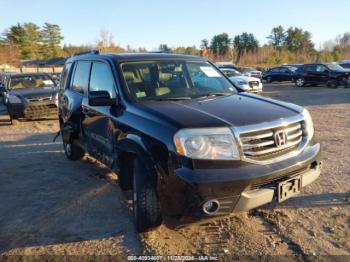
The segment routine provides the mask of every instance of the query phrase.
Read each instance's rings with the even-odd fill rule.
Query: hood
[[[150,101],[139,104],[144,110],[149,111],[152,115],[156,115],[170,121],[181,128],[218,127],[223,126],[235,126],[235,127],[268,122],[279,119],[283,119],[295,116],[301,112],[302,108],[294,105],[289,106],[289,104],[271,99],[266,99],[262,97],[245,93],[241,93],[235,95],[224,97],[216,97],[213,99],[199,100],[167,101]]]
[[[49,87],[44,87],[40,88],[31,88],[17,89],[9,90],[9,94],[17,96],[23,98],[27,99],[36,98],[52,97],[56,95],[57,91],[57,88]]]
[[[253,77],[246,76],[242,75],[243,76],[236,76],[230,77],[230,80],[235,81],[233,82],[241,80],[249,82],[253,81],[257,81],[260,82],[260,79]]]

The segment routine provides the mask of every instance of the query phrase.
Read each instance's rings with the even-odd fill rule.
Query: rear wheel
[[[297,87],[303,87],[305,84],[305,82],[303,78],[297,78],[295,82]]]
[[[162,221],[160,206],[156,190],[156,180],[153,174],[146,170],[142,164],[141,160],[137,157],[135,157],[133,163],[133,211],[136,229],[140,232],[144,232],[156,227],[160,225]]]
[[[64,149],[66,157],[70,160],[78,160],[82,158],[85,154],[84,150],[80,147],[73,141],[75,140],[71,138],[68,142],[63,142]]]

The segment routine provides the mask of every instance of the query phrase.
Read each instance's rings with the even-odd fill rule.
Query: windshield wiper
[[[229,92],[209,92],[211,93],[204,94],[197,97],[198,98],[214,97],[217,96],[228,96],[233,94]]]
[[[157,98],[152,100],[161,101],[176,101],[185,100],[189,100],[193,98],[190,97],[168,97],[164,98]]]

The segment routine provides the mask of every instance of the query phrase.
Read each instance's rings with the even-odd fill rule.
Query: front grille
[[[51,97],[31,97],[27,99],[29,100],[27,101],[31,102],[46,101],[51,100]]]
[[[291,124],[280,126],[274,128],[242,133],[240,134],[240,138],[242,146],[244,156],[249,159],[260,161],[269,160],[283,155],[293,151],[297,149],[302,141],[303,137],[302,125],[302,121]],[[284,143],[277,144],[276,137],[276,133],[279,133],[284,131],[285,135]]]
[[[259,86],[259,82],[257,81],[250,81],[249,84],[250,88],[255,88]]]
[[[49,116],[55,114],[57,114],[57,106],[54,104],[48,104],[46,105],[31,105],[27,107],[26,108],[24,112],[26,118],[33,118],[41,116]]]

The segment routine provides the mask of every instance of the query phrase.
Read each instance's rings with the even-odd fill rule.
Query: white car
[[[246,76],[234,69],[230,69],[224,68],[220,70],[238,87],[244,90],[244,91],[257,93],[263,91],[263,86],[261,80],[258,78]]]

